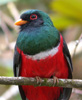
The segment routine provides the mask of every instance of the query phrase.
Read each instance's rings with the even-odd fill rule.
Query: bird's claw
[[[42,80],[39,76],[36,76],[37,85],[38,84],[40,84],[41,86]]]
[[[53,84],[54,82],[53,87],[54,85],[59,83],[59,81],[57,77],[53,76]]]

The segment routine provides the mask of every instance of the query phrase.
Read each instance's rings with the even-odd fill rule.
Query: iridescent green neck
[[[16,44],[19,48],[20,49],[26,54],[33,55],[38,53],[42,51],[45,51],[54,47],[57,46],[58,42],[59,43],[60,38],[58,30],[52,26],[44,26],[46,25],[39,27],[35,28],[31,28],[24,30],[20,32],[18,38],[17,39],[17,43]]]

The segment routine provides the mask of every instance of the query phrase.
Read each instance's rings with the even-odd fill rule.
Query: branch
[[[75,56],[73,55],[77,55],[81,53],[82,51],[82,39],[74,41],[73,41],[69,43],[68,44],[68,48],[70,52],[72,58]]]
[[[17,32],[18,32],[18,26],[17,28],[14,24],[14,20],[6,14],[4,13],[0,10],[1,19],[2,17],[3,19],[6,24]]]
[[[6,90],[2,95],[0,95],[0,100],[11,100],[11,98],[13,98],[14,96],[17,95],[19,91],[18,91],[18,87],[14,85],[10,87],[9,89]],[[11,93],[11,94],[10,93]],[[10,94],[10,95],[9,95]]]
[[[54,79],[47,78],[43,78],[41,83],[36,84],[38,83],[37,82],[35,78],[31,78],[19,77],[5,77],[1,76],[0,79],[0,84],[5,85],[27,85],[40,86],[53,86],[53,80]],[[74,79],[59,79],[59,83],[56,83],[54,86],[62,87],[73,88],[82,88],[82,80]]]
[[[19,18],[19,12],[14,3],[13,2],[9,2],[7,5],[8,8],[15,20],[18,20]]]
[[[79,38],[76,42],[75,49],[74,48],[73,58],[75,56],[76,50],[79,44],[82,39],[82,33]]]

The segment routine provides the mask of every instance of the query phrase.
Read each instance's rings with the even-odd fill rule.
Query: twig
[[[78,89],[76,89],[74,88],[72,92],[76,94],[78,94],[82,95],[82,90]]]
[[[8,47],[9,43],[9,39],[8,36],[11,34],[10,31],[7,26],[3,20],[1,12],[0,11],[1,18],[1,22],[0,26],[5,34],[5,39]]]
[[[74,48],[73,58],[75,55],[77,47],[80,42],[82,38],[82,33],[79,38],[76,42],[75,49]]]
[[[17,32],[18,32],[18,28],[14,25],[14,20],[6,14],[4,13],[0,10],[1,16],[6,24]]]
[[[1,75],[0,80],[0,84],[5,85],[27,85],[40,86],[53,86],[53,80],[54,79],[44,78],[43,77],[41,84],[39,83],[38,85],[36,79],[35,78],[31,78],[19,77],[2,77]],[[59,79],[59,83],[56,83],[54,86],[62,87],[73,88],[82,88],[82,80],[74,79]]]
[[[12,97],[18,94],[18,87],[16,86],[12,86],[0,96],[0,100],[11,100]],[[12,93],[11,94],[11,95],[8,94]]]
[[[18,20],[19,18],[19,12],[14,3],[13,2],[9,2],[7,5],[8,8],[15,20]]]
[[[72,41],[66,45],[68,45],[68,48],[70,52],[72,59],[74,56],[75,55],[77,55],[81,53],[82,51],[82,39],[80,39],[80,42],[79,40],[73,41]],[[79,41],[77,47],[76,46],[77,42],[78,41]],[[74,55],[74,50],[75,50],[75,54]],[[74,49],[76,48],[76,50]]]

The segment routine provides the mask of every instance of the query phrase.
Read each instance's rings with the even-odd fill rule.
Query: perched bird
[[[14,74],[15,76],[28,77],[32,77],[49,78],[53,78],[55,77],[65,79],[71,79],[72,77],[72,70],[73,70],[71,58],[66,44],[65,41],[62,36],[59,32],[54,26],[50,18],[47,14],[42,11],[38,10],[28,10],[21,15],[20,18],[15,24],[16,25],[20,26],[19,36],[18,37],[16,43],[14,57],[14,66],[13,64],[14,70]],[[22,100],[69,100],[69,98],[71,94],[72,89],[71,88],[53,87],[43,86],[39,86],[35,87],[31,85],[30,86],[26,85],[21,85],[23,86],[19,86],[19,90],[22,98]]]

